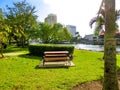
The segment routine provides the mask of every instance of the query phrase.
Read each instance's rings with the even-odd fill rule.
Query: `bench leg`
[[[65,66],[68,66],[68,62],[66,60],[65,62]]]
[[[69,67],[71,64],[69,59],[68,62]]]
[[[71,62],[70,64],[70,60],[66,60],[65,62],[65,66],[70,66]]]

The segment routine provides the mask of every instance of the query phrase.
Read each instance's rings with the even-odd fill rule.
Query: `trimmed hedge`
[[[69,54],[72,55],[74,51],[74,46],[70,45],[60,45],[46,44],[38,44],[36,45],[29,45],[29,47],[28,48],[31,55],[39,56],[43,56],[44,55],[44,51],[69,51]]]

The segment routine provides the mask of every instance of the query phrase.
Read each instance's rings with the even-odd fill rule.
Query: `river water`
[[[74,47],[77,49],[82,49],[95,51],[104,51],[104,46],[102,45],[92,45],[80,44],[74,44]],[[116,49],[117,52],[120,53],[120,46],[117,46]]]
[[[80,44],[66,44],[68,45],[72,45],[77,49],[81,49],[95,51],[104,51],[104,46],[102,45],[94,45]],[[116,49],[117,53],[120,53],[120,46],[117,46]],[[41,43],[32,42],[34,43],[30,43],[33,44],[39,44]],[[64,45],[63,43],[62,45]],[[59,44],[58,43],[58,45],[59,45]],[[61,45],[61,44],[60,43],[60,45]]]

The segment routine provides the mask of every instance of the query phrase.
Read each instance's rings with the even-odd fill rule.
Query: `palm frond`
[[[119,20],[120,18],[120,10],[116,10],[115,14],[116,20]]]
[[[94,17],[90,20],[89,25],[92,29],[93,22],[94,23],[97,21],[97,17]]]

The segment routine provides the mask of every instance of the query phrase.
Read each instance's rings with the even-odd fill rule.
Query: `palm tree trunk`
[[[104,57],[105,61],[104,66],[104,77],[103,90],[119,90],[118,85],[117,75],[116,68],[116,46],[115,31],[116,33],[115,28],[115,0],[105,0],[105,38],[104,42],[105,40],[104,44],[105,42],[104,47]]]

